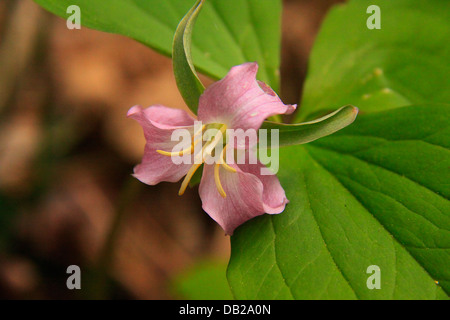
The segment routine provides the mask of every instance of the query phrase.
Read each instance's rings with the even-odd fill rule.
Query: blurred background
[[[202,210],[197,188],[188,189],[182,197],[177,196],[179,184],[162,183],[156,186],[147,186],[130,177],[134,166],[141,161],[145,142],[140,125],[126,117],[127,110],[136,103],[145,106],[160,104],[176,108],[187,108],[177,90],[171,67],[171,60],[130,39],[89,29],[67,30],[66,21],[46,12],[30,0],[0,0],[0,299],[162,299],[231,298],[226,287],[225,271],[230,252],[229,238]],[[342,0],[284,0],[282,55],[282,100],[286,103],[298,103],[307,67],[307,59],[316,34],[328,9]],[[67,290],[68,265],[77,265],[81,268],[82,290]],[[206,85],[212,82],[203,76]],[[217,290],[211,293],[211,283]]]

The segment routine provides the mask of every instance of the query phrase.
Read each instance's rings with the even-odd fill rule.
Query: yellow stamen
[[[193,139],[194,141],[196,137],[203,132],[203,131],[206,126],[207,125],[202,125],[202,126],[198,131],[194,133]]]
[[[202,165],[200,164],[194,164],[189,170],[185,177],[179,190],[178,195],[183,195],[189,183],[197,169]]]
[[[205,147],[205,152],[210,155],[217,145],[218,143],[222,141],[223,142],[222,138],[225,131],[226,131],[227,127],[226,125],[222,125],[217,133],[214,137],[212,141]]]
[[[197,140],[191,144],[191,146],[185,149],[178,152],[169,152],[162,150],[156,150],[157,153],[167,156],[182,156],[185,154],[191,154],[194,150],[194,148],[198,143],[201,139],[199,139]]]
[[[192,145],[187,148],[178,152],[169,152],[162,150],[156,150],[156,152],[162,155],[169,156],[183,156],[184,154],[188,154],[192,153],[193,147],[193,145]]]
[[[200,152],[195,153],[194,159],[194,163],[197,164],[202,164],[204,161],[204,152],[208,144],[205,144],[200,151]],[[198,140],[198,141],[202,140],[202,138]]]
[[[237,171],[236,169],[232,167],[225,163],[222,164],[224,168],[225,169],[230,172],[232,173],[236,173]]]
[[[183,195],[188,185],[196,171],[203,163],[205,154],[211,155],[211,154],[215,148],[222,140],[227,127],[226,125],[221,125],[219,130],[212,140],[206,143],[202,148],[201,152],[195,155],[194,164],[187,173],[182,183],[178,195]],[[219,171],[221,165],[228,171],[234,173],[238,171],[227,164],[224,158],[225,152],[227,145],[225,145],[222,150],[219,158],[219,162],[214,165],[214,176],[216,187],[220,195],[225,199],[226,195],[221,183]],[[191,154],[194,152],[194,148],[198,143],[198,142],[203,140],[203,131],[206,126],[204,125],[194,133],[192,140],[192,144],[187,148],[178,152],[170,152],[162,150],[155,150],[160,154],[167,156],[182,156],[186,154]],[[200,139],[194,140],[199,136],[200,134]]]
[[[219,171],[220,167],[220,164],[216,164],[214,168],[214,177],[216,186],[219,193],[223,198],[226,198],[226,194],[221,184],[220,179]]]
[[[227,145],[225,145],[222,151],[219,159],[221,165],[222,164],[225,167],[223,168],[230,172],[235,173],[237,170],[227,164],[224,158],[225,152]]]
[[[194,141],[197,136],[202,133],[202,132],[205,127],[205,125],[202,125],[202,127],[194,133],[194,135],[192,139],[192,145],[187,148],[178,152],[170,152],[162,150],[156,150],[156,152],[162,155],[169,156],[182,156],[185,154],[189,154],[193,152],[195,146],[201,139],[196,140],[198,141]]]
[[[223,125],[220,129],[218,133],[216,135],[212,140],[213,141],[208,141],[204,146],[203,144],[201,151],[195,154],[194,163],[199,164],[203,163],[205,154],[207,154],[211,155],[212,149],[213,151],[215,147],[220,141],[220,139],[223,133],[226,129],[226,125]],[[200,139],[199,140],[203,140],[203,137]]]

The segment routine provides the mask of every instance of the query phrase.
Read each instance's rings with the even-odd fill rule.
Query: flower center
[[[187,148],[178,152],[169,152],[161,150],[157,150],[158,153],[168,156],[181,156],[194,153],[194,163],[187,173],[182,183],[178,194],[183,195],[190,181],[197,170],[206,160],[215,159],[218,152],[220,152],[218,159],[213,163],[214,167],[214,178],[216,187],[220,195],[224,198],[227,196],[221,184],[219,171],[221,164],[227,171],[235,173],[236,169],[228,165],[225,160],[225,152],[227,145],[226,133],[227,127],[225,124],[207,124],[209,125],[204,125],[195,132],[192,138],[191,145]],[[196,147],[200,141],[203,148],[196,153]],[[202,142],[206,142],[204,146]]]

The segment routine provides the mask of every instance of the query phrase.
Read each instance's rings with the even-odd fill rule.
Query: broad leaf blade
[[[297,121],[303,121],[319,111],[335,109],[342,105],[351,104],[356,106],[363,112],[379,111],[414,104],[429,102],[447,103],[450,99],[450,94],[448,76],[450,72],[450,49],[448,42],[450,35],[450,1],[432,0],[428,1],[414,0],[353,0],[332,9],[324,21],[311,54],[308,73],[300,110]],[[370,15],[365,12],[370,5],[379,5],[381,12],[381,29],[369,30],[365,24]]]
[[[193,33],[192,54],[197,70],[216,79],[224,77],[231,67],[249,61],[258,61],[259,67],[258,79],[268,84],[277,92],[279,87],[280,40],[281,26],[280,20],[281,14],[281,0],[207,0],[198,19]],[[172,52],[172,42],[174,33],[179,22],[194,4],[195,0],[59,0],[36,0],[34,1],[49,11],[65,19],[70,16],[65,12],[70,5],[78,5],[81,10],[81,22],[83,26],[102,31],[120,34],[134,39],[166,55],[170,56]]]
[[[359,117],[353,125],[333,135],[307,145],[280,149],[281,163],[279,177],[290,201],[284,213],[273,216],[266,215],[251,221],[238,228],[232,238],[232,255],[228,271],[228,278],[236,298],[357,299],[433,299],[448,298],[443,289],[450,293],[450,206],[448,185],[450,160],[449,140],[450,109],[448,105],[423,105],[403,108]],[[381,290],[371,290],[365,285],[369,275],[366,271],[371,264],[381,267]]]
[[[176,295],[183,299],[192,300],[229,300],[233,299],[226,277],[226,273],[227,261],[206,260],[197,263],[188,270],[176,276],[172,281],[173,285],[172,285]]]
[[[269,130],[279,130],[279,146],[286,146],[291,145],[304,144],[331,134],[353,123],[358,113],[358,108],[351,106],[345,106],[323,117],[313,121],[296,124],[287,124],[265,121],[261,128]]]
[[[200,96],[204,91],[204,87],[198,77],[195,70],[191,55],[191,40],[193,27],[199,13],[203,4],[204,0],[198,0],[192,8],[180,22],[175,33],[173,47],[173,70],[178,88],[184,100],[189,108],[195,113],[197,112],[198,104]]]

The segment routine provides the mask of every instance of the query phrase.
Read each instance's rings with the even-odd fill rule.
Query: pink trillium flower
[[[178,142],[171,140],[172,133],[178,129],[187,129],[194,137],[203,135],[207,127],[212,126],[219,129],[217,134],[224,134],[226,129],[258,130],[266,118],[274,115],[292,113],[297,105],[285,105],[271,88],[262,82],[255,80],[258,68],[257,63],[244,63],[244,64],[233,67],[223,79],[210,85],[200,97],[198,109],[198,120],[204,124],[200,131],[194,132],[194,119],[186,111],[157,105],[144,109],[139,106],[132,107],[128,112],[127,116],[139,122],[143,129],[146,140],[146,144],[142,162],[134,168],[134,176],[142,182],[151,185],[164,181],[176,182],[185,176],[178,194],[183,194],[196,170],[203,164],[203,172],[199,188],[199,192],[203,208],[225,231],[227,235],[232,235],[235,228],[251,218],[265,213],[276,214],[283,212],[288,201],[276,175],[261,175],[261,169],[265,167],[261,162],[240,164],[222,161],[208,165],[202,155],[201,161],[193,164],[176,164],[171,160],[175,152],[171,152]],[[192,154],[195,142],[193,138],[192,145],[186,149],[175,153],[181,155]]]

